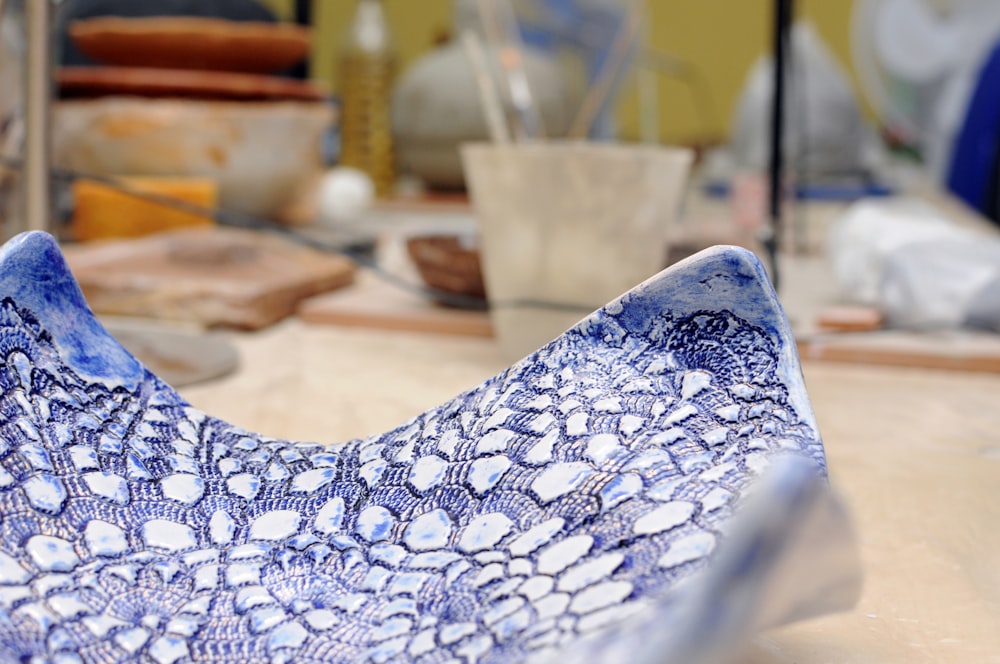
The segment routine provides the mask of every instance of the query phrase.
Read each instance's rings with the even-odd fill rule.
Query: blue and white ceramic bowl
[[[504,662],[544,660],[569,654],[577,661],[718,662],[760,627],[850,604],[857,592],[857,565],[844,518],[826,491],[824,456],[786,321],[758,261],[746,251],[721,247],[697,255],[644,283],[501,374],[385,434],[332,446],[287,442],[249,433],[198,411],[128,354],[94,319],[52,238],[34,232],[10,241],[0,259],[0,661],[105,662]]]

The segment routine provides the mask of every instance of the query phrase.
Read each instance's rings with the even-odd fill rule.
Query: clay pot
[[[489,140],[489,134],[480,99],[474,71],[460,40],[454,40],[420,58],[406,72],[398,84],[393,99],[392,126],[398,162],[402,169],[422,179],[427,186],[437,189],[460,189],[465,187],[459,145],[464,142]],[[529,48],[524,50],[524,65],[529,84],[541,114],[547,136],[564,136],[572,119],[569,87],[556,62],[538,51]]]

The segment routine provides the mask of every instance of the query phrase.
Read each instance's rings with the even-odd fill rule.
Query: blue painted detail
[[[0,289],[4,302],[14,302],[20,310],[31,312],[36,326],[48,333],[61,354],[78,375],[134,390],[145,376],[145,370],[103,327],[92,314],[54,239],[45,233],[32,232],[20,235],[9,241],[0,252]]]

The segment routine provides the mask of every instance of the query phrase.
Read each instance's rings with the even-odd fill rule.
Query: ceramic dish
[[[190,98],[202,100],[230,100],[249,101],[272,100],[317,101],[326,96],[323,90],[309,82],[286,78],[254,74],[176,69],[156,69],[137,67],[70,66],[60,68],[56,74],[61,97],[97,97],[109,95],[127,95],[151,98]]]
[[[135,97],[104,97],[97,99],[60,101],[53,110],[52,149],[54,165],[86,173],[113,177],[121,175],[165,177],[186,176],[213,179],[217,184],[221,208],[275,219],[301,199],[304,189],[324,172],[321,140],[336,118],[332,106],[321,102],[291,102],[202,101],[187,99],[147,99]]]
[[[241,72],[267,74],[283,70],[300,62],[308,56],[310,45],[310,32],[306,27],[285,23],[241,22],[210,18],[173,16],[134,18],[104,16],[72,22],[69,27],[70,38],[83,53],[101,63],[120,66]]]
[[[383,434],[334,446],[287,442],[249,433],[198,411],[130,356],[92,317],[52,238],[38,233],[19,236],[0,252],[0,409],[3,431],[0,482],[0,660],[71,662],[152,661],[161,664],[195,661],[256,662],[455,661],[706,662],[729,656],[747,634],[762,626],[851,604],[857,592],[856,560],[843,515],[830,500],[824,476],[824,458],[785,319],[756,259],[741,250],[719,249],[700,254],[634,289],[543,348],[481,385]]]
[[[452,300],[442,298],[442,303],[457,306],[460,301],[463,306],[471,308],[486,308],[486,296],[476,238],[456,235],[423,235],[409,238],[406,243],[409,256],[414,263],[424,283],[431,288],[451,294],[462,296],[470,296],[473,300]]]

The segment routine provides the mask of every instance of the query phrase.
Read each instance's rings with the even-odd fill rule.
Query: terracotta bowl
[[[64,98],[92,98],[111,95],[125,95],[150,98],[188,98],[206,100],[235,100],[244,101],[285,100],[316,101],[328,96],[322,88],[310,82],[276,76],[242,73],[137,67],[72,66],[60,68],[57,75],[60,96]]]
[[[430,235],[410,238],[407,242],[408,253],[415,264],[421,277],[427,286],[443,292],[482,299],[482,306],[485,306],[485,292],[478,248],[465,237],[450,235]],[[438,298],[444,304],[457,305],[460,303],[446,298]]]
[[[307,57],[310,47],[310,30],[301,26],[285,23],[244,22],[194,17],[162,17],[130,18],[108,16],[71,22],[68,34],[82,52],[93,59],[106,64],[124,66],[262,73],[273,73],[297,64]]]

